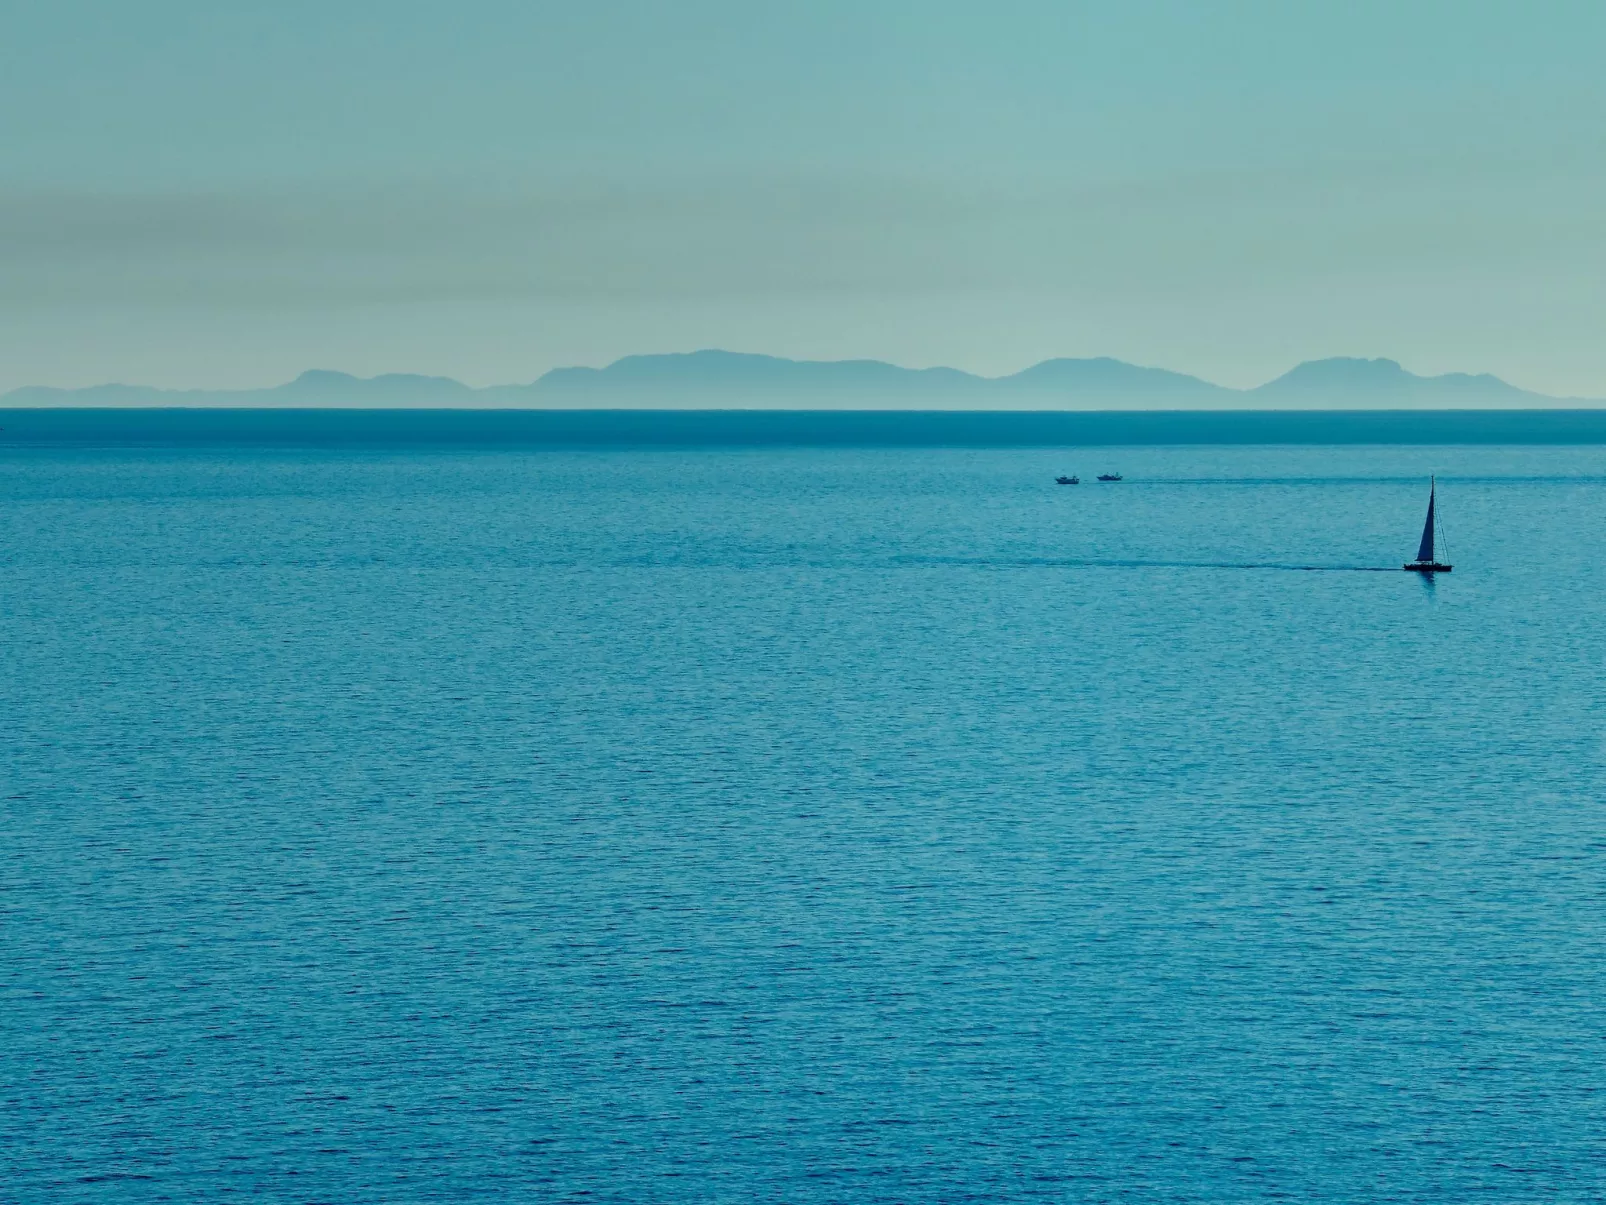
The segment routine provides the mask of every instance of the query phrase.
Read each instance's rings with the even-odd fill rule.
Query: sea
[[[1587,1202],[1606,1198],[1606,446],[731,447],[129,446],[112,443],[0,444],[0,1199],[9,1202],[787,1202]],[[1450,575],[1409,574],[1434,474]]]

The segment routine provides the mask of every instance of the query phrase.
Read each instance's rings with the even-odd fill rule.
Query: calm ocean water
[[[1219,448],[1052,451],[104,451],[37,448],[0,451],[0,1199],[19,1202],[259,1199],[304,1202],[1588,1201],[1606,1198],[1606,448]],[[1434,471],[1456,572],[1443,579],[1303,566],[1397,567],[1414,548]],[[1055,472],[1123,470],[1121,486],[1054,487]]]

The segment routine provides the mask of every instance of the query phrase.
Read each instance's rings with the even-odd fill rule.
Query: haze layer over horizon
[[[1325,355],[1393,356],[1421,373],[1485,372],[1556,397],[1605,397],[1606,92],[1597,63],[1606,10],[1577,3],[1357,5],[1323,13],[1257,3],[1008,3],[986,9],[872,0],[780,13],[720,0],[665,6],[610,0],[579,8],[507,1],[288,3],[250,12],[186,0],[65,0],[17,5],[0,52],[0,264],[0,389],[126,380],[172,388],[276,385],[314,364],[356,373],[418,372],[489,385],[645,351],[738,345],[802,359],[871,358],[999,376],[1055,356],[1112,356],[1246,387]]]

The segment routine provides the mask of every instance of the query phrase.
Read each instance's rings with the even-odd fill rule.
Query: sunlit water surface
[[[747,1202],[1600,1200],[1606,1193],[1606,731],[1602,689],[1606,449],[1140,448],[1089,453],[880,451],[417,453],[16,451],[0,454],[0,1197],[20,1202],[153,1200]],[[1392,571],[1416,549],[1429,472],[1437,472],[1454,574],[1434,582]],[[1056,472],[1124,471],[1121,485],[1053,486]]]

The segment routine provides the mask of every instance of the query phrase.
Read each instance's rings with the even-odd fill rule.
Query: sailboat
[[[1436,519],[1436,479],[1430,479],[1430,498],[1424,528],[1415,561],[1407,563],[1403,566],[1404,570],[1429,574],[1452,571],[1453,565],[1437,561],[1435,553]]]

